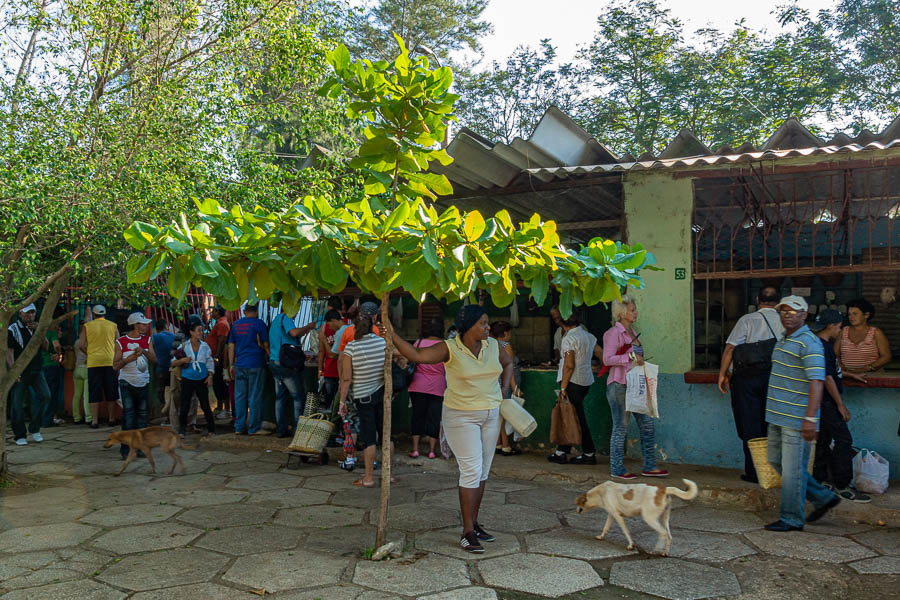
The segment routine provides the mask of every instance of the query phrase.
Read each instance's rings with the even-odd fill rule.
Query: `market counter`
[[[844,387],[865,388],[900,388],[900,372],[896,371],[882,371],[866,375],[867,382],[864,384],[850,379],[844,378],[843,383]],[[717,385],[718,381],[718,371],[706,370],[684,372],[684,382],[688,384],[710,384]]]

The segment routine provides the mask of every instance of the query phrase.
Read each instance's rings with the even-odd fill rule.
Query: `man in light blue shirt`
[[[775,345],[767,395],[766,418],[768,425],[768,460],[782,476],[782,488],[780,520],[766,526],[766,530],[783,532],[803,530],[805,522],[816,522],[840,502],[840,498],[812,477],[807,470],[812,442],[816,440],[819,421],[819,409],[825,381],[825,362],[821,341],[805,324],[809,306],[801,296],[789,296],[782,299],[776,308],[785,329],[785,337]],[[806,498],[815,506],[814,510],[806,517],[804,509]]]
[[[276,395],[275,406],[277,435],[281,438],[290,436],[294,425],[303,412],[305,397],[305,389],[301,370],[290,369],[280,364],[279,359],[280,349],[287,344],[296,344],[301,337],[316,328],[316,322],[312,322],[303,327],[296,327],[295,321],[282,311],[272,322],[269,329],[270,369],[274,378]],[[288,403],[288,395],[290,395],[292,403]]]

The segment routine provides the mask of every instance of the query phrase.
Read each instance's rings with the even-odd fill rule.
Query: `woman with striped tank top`
[[[876,371],[891,361],[892,358],[888,341],[884,333],[878,328],[868,324],[869,320],[874,318],[875,312],[874,306],[862,297],[848,303],[848,318],[850,325],[844,328],[840,337],[835,344],[835,350],[841,366],[846,371],[853,373],[862,373]]]

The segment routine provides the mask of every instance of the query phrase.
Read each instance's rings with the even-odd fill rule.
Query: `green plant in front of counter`
[[[520,279],[538,304],[543,304],[552,286],[560,293],[560,312],[568,317],[574,305],[591,305],[619,298],[625,286],[643,288],[642,269],[656,270],[654,255],[641,246],[596,238],[577,250],[563,246],[554,223],[535,214],[525,223],[514,224],[505,210],[486,218],[478,211],[462,213],[454,206],[439,212],[430,201],[453,190],[446,176],[427,172],[431,163],[449,164],[453,159],[437,146],[443,138],[457,97],[448,92],[453,73],[445,67],[432,70],[424,57],[411,60],[399,39],[400,55],[392,62],[353,61],[342,45],[328,55],[335,75],[320,91],[332,97],[349,96],[347,116],[362,121],[366,138],[350,166],[364,173],[366,198],[345,204],[323,195],[310,195],[280,211],[236,206],[227,209],[211,198],[196,202],[197,214],[162,226],[135,221],[123,234],[136,252],[127,265],[129,282],[137,285],[166,274],[169,294],[182,299],[192,283],[214,294],[224,307],[236,310],[245,300],[253,302],[279,296],[287,312],[293,315],[304,295],[341,291],[351,280],[363,290],[381,296],[384,327],[390,333],[387,305],[389,291],[401,288],[422,300],[428,293],[438,298],[463,299],[479,289],[486,290],[499,308],[514,301]],[[393,347],[387,344],[385,412],[390,415],[390,356]],[[383,476],[388,479],[390,459],[385,445]],[[385,523],[380,522],[376,548],[382,544]],[[390,440],[390,422],[386,419],[384,440]],[[386,502],[381,515],[386,522]]]

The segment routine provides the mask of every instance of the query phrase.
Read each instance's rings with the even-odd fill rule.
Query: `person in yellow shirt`
[[[508,352],[501,352],[497,340],[489,336],[489,322],[485,309],[478,305],[466,305],[456,318],[458,337],[423,348],[416,348],[394,333],[393,342],[399,353],[414,363],[429,364],[443,363],[447,382],[442,411],[443,430],[459,465],[459,497],[463,523],[463,534],[458,543],[465,551],[483,554],[482,541],[491,542],[497,539],[485,531],[477,521],[479,511],[489,473],[500,426],[499,408],[503,398],[509,396],[513,375],[513,362]]]
[[[77,345],[87,356],[86,362],[88,373],[88,382],[92,419],[90,428],[99,428],[99,408],[102,401],[106,401],[109,426],[117,425],[114,418],[115,402],[117,395],[118,377],[113,367],[115,348],[115,342],[118,332],[116,325],[105,318],[107,309],[102,305],[97,305],[92,308],[93,319],[82,325]]]

